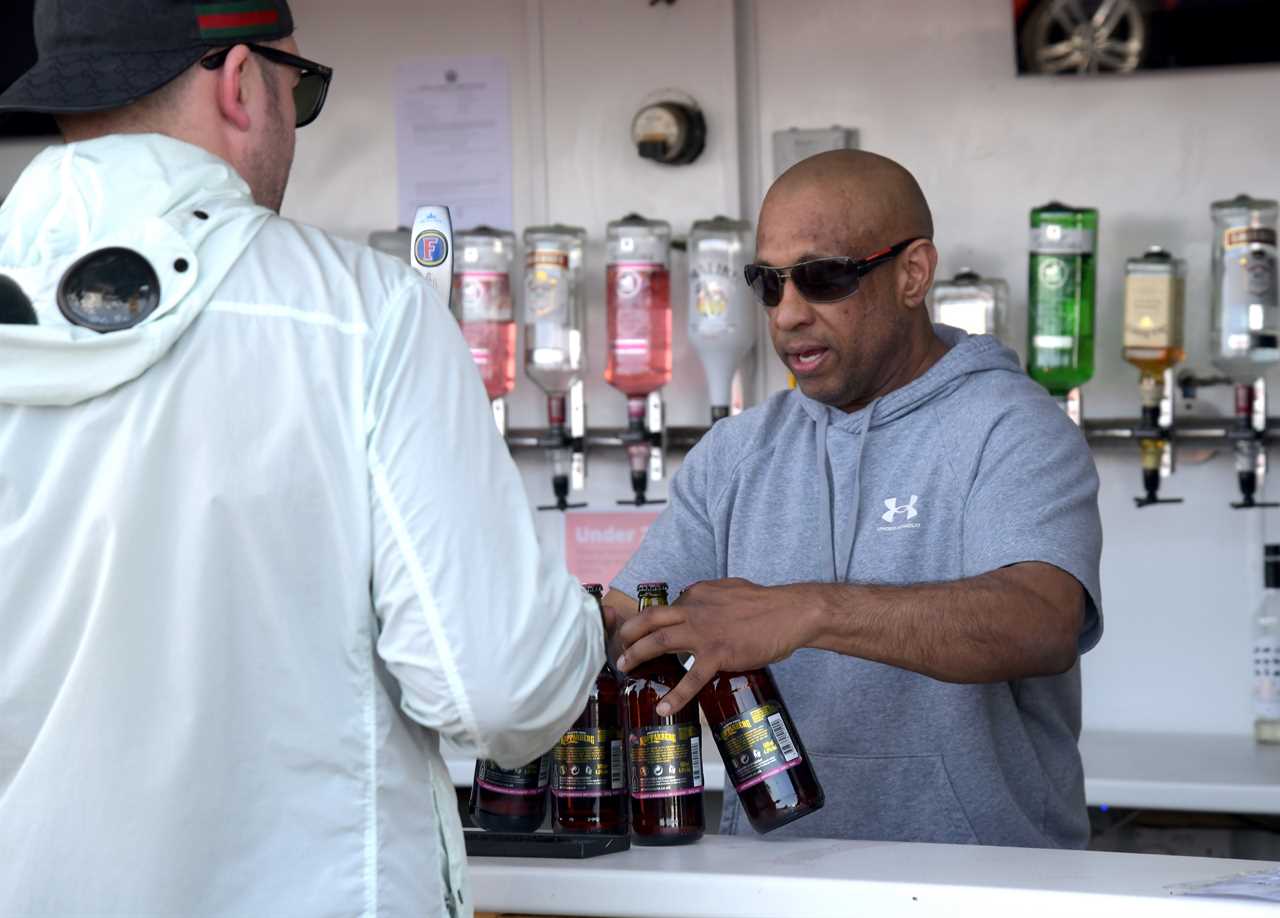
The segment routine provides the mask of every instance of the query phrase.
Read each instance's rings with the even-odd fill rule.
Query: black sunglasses
[[[251,51],[275,63],[295,68],[300,71],[299,82],[293,89],[296,117],[295,127],[300,128],[313,122],[319,115],[324,105],[333,72],[331,68],[292,54],[273,48],[252,43],[242,43]],[[200,63],[206,69],[213,71],[222,67],[234,45],[201,59]]]
[[[812,303],[833,303],[849,297],[857,292],[861,277],[877,266],[893,259],[913,243],[928,237],[912,237],[862,259],[840,256],[820,258],[784,267],[775,267],[753,263],[745,266],[744,271],[747,282],[754,294],[766,308],[776,307],[782,300],[785,279],[790,278],[803,298]]]

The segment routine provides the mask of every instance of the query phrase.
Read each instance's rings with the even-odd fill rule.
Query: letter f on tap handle
[[[450,306],[453,276],[453,231],[449,207],[437,205],[420,206],[416,213],[411,239],[410,261],[416,270],[441,297],[446,306]]]

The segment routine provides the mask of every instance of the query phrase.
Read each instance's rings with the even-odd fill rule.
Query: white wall
[[[0,201],[4,198],[24,167],[44,146],[43,142],[35,140],[6,140],[0,143]]]
[[[934,207],[944,272],[967,264],[1011,280],[1018,338],[1024,331],[1027,210],[1053,197],[1100,208],[1098,378],[1086,389],[1088,415],[1117,416],[1133,413],[1135,375],[1119,358],[1122,261],[1158,241],[1189,260],[1190,362],[1203,364],[1207,346],[1208,202],[1240,191],[1280,196],[1280,126],[1267,107],[1280,89],[1280,68],[1263,68],[1078,81],[1018,79],[1014,75],[1008,0],[793,0],[757,2],[761,143],[773,129],[839,123],[859,128],[863,146],[899,159],[917,174]],[[511,62],[517,228],[547,219],[579,223],[591,231],[594,247],[591,421],[609,427],[623,422],[623,400],[599,379],[603,361],[603,279],[599,246],[605,222],[633,209],[670,219],[679,233],[695,218],[738,211],[737,113],[730,0],[691,0],[650,8],[645,0],[384,0],[354,8],[338,0],[294,0],[303,51],[338,70],[326,116],[303,132],[286,214],[358,239],[394,223],[395,158],[391,87],[396,62],[420,54],[502,54]],[[1106,543],[1102,570],[1108,634],[1085,662],[1087,727],[1245,732],[1249,726],[1246,644],[1250,611],[1258,597],[1263,514],[1230,511],[1235,481],[1228,458],[1182,469],[1165,488],[1188,504],[1136,511],[1130,498],[1139,490],[1136,457],[1121,449],[1098,452]],[[692,93],[705,107],[712,134],[706,155],[687,170],[664,169],[637,159],[626,143],[629,119],[645,93],[670,86]],[[700,371],[678,331],[674,382],[668,391],[673,423],[700,423],[707,410]],[[595,457],[589,499],[599,510],[629,491],[621,462]],[[537,392],[522,380],[512,401],[513,426],[540,424],[544,414]],[[36,147],[0,145],[0,191]],[[549,497],[547,471],[538,458],[520,460],[535,503]],[[676,328],[684,323],[684,293],[677,282]],[[770,357],[769,388],[781,385],[782,370]],[[556,515],[543,515],[544,534],[556,533]],[[760,180],[772,175],[767,155]]]

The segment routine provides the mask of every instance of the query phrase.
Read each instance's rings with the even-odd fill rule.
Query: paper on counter
[[[502,57],[420,57],[398,65],[396,76],[396,118],[399,226],[411,226],[417,206],[427,202],[450,207],[456,229],[483,225],[510,230],[513,225],[513,156],[510,83],[507,62]]]
[[[1185,895],[1219,897],[1241,897],[1276,902],[1280,902],[1280,867],[1268,870],[1241,873],[1221,879],[1169,886],[1169,891],[1176,895]]]

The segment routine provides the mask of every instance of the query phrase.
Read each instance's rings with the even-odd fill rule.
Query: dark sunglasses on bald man
[[[810,303],[832,303],[848,298],[857,292],[861,277],[879,265],[892,260],[913,243],[928,237],[913,237],[859,259],[843,256],[824,257],[789,266],[777,267],[759,264],[747,264],[744,269],[746,280],[754,294],[766,308],[777,307],[782,299],[785,280],[789,278],[803,298]]]
[[[272,62],[297,69],[300,73],[299,81],[293,89],[296,117],[295,127],[301,128],[313,122],[319,115],[324,105],[333,72],[331,68],[292,54],[271,47],[250,43],[242,43],[251,51]],[[212,71],[222,67],[234,46],[223,49],[202,59],[200,63],[204,68]]]

